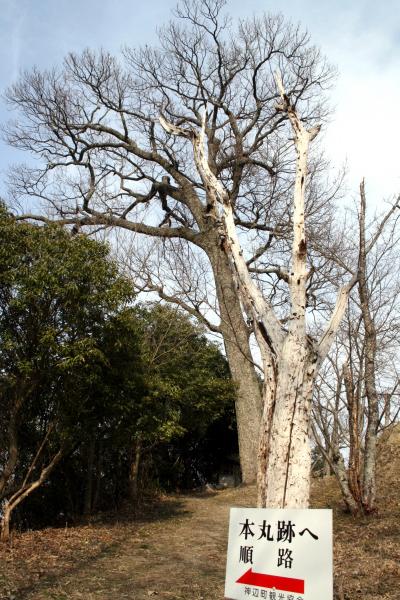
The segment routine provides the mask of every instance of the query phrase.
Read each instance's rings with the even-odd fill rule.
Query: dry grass
[[[135,520],[124,514],[107,522],[65,529],[52,529],[15,535],[11,546],[1,546],[0,551],[0,600],[124,600],[165,599],[215,600],[223,598],[228,516],[229,506],[252,506],[255,501],[255,488],[245,487],[211,494],[161,497],[156,505],[148,506],[141,517]],[[339,493],[334,479],[316,480],[313,486],[312,507],[332,507],[334,514],[334,537],[335,577],[338,600],[400,600],[399,538],[400,528],[400,504],[398,493],[400,462],[400,429],[396,438],[387,439],[380,453],[379,472],[379,513],[373,517],[355,519],[343,512]]]

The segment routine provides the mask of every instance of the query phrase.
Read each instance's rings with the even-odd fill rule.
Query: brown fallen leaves
[[[254,506],[255,490],[252,486],[210,494],[163,497],[150,506],[137,519],[127,515],[116,515],[111,519],[87,525],[13,534],[11,545],[0,545],[0,600],[147,600],[152,597],[167,600],[222,600],[223,596],[229,506]],[[335,600],[398,600],[400,596],[400,502],[398,494],[398,482],[400,478],[400,446],[398,454],[391,448],[390,457],[383,453],[378,466],[379,513],[369,518],[354,518],[343,512],[340,494],[333,477],[315,481],[313,485],[312,507],[331,507],[334,512],[334,546]]]

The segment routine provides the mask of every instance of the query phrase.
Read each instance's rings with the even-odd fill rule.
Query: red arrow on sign
[[[253,572],[251,568],[243,574],[236,582],[237,583],[247,584],[265,588],[274,588],[278,590],[304,594],[304,580],[279,576],[265,574]]]

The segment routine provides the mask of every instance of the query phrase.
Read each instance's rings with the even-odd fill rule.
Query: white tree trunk
[[[311,451],[309,441],[309,433],[313,384],[318,368],[328,351],[345,309],[350,286],[341,290],[334,312],[319,345],[308,338],[306,332],[307,249],[304,218],[305,214],[304,204],[309,142],[319,133],[319,127],[308,130],[304,127],[284,90],[281,79],[277,75],[277,84],[283,103],[276,108],[287,113],[294,133],[297,158],[293,208],[293,235],[291,272],[286,274],[290,293],[290,312],[286,332],[269,302],[263,295],[251,276],[240,245],[234,217],[234,210],[227,191],[209,166],[204,142],[207,114],[205,109],[201,131],[181,128],[167,122],[161,116],[160,121],[165,130],[172,134],[187,138],[192,142],[197,169],[207,191],[207,198],[211,202],[213,213],[220,222],[221,247],[226,254],[237,287],[237,291],[243,310],[252,322],[262,358],[264,373],[264,408],[260,431],[258,477],[258,506],[308,508],[311,470]]]
[[[308,508],[310,485],[311,461],[311,449],[309,438],[311,400],[314,377],[314,368],[310,365],[304,350],[300,355],[289,339],[277,368],[276,401],[271,425],[269,451],[265,474],[267,484],[264,506],[279,508],[289,507],[296,508]]]

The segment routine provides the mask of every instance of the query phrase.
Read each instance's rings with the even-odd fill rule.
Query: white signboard
[[[332,561],[332,511],[327,509],[275,509],[231,508],[230,515],[225,592],[225,598],[232,600],[253,600],[257,598],[271,600],[333,600]]]

